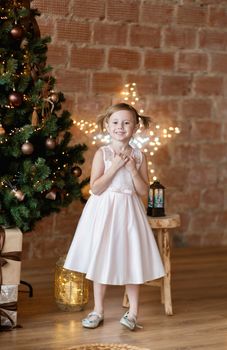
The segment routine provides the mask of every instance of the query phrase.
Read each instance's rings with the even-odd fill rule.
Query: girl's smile
[[[129,141],[133,135],[136,130],[136,126],[135,119],[131,111],[124,110],[120,110],[112,114],[107,122],[106,127],[109,133],[113,140],[120,141]]]

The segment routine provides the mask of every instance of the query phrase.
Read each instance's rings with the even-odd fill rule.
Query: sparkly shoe
[[[82,320],[82,326],[86,328],[92,328],[92,329],[96,328],[103,322],[104,318],[104,316],[100,314],[96,313],[98,312],[92,311],[94,312],[89,313],[87,317],[86,318]]]
[[[120,320],[120,323],[132,331],[133,330],[137,327],[136,321],[136,317],[133,317],[129,319],[128,317],[129,313],[129,312],[128,310]]]

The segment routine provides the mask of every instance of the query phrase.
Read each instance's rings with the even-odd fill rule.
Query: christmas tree
[[[73,123],[69,112],[65,110],[61,111],[64,100],[63,93],[54,91],[55,80],[51,74],[51,67],[46,65],[47,45],[51,38],[41,38],[36,18],[39,14],[38,10],[30,8],[30,0],[0,0],[0,226],[17,226],[24,232],[30,230],[38,220],[52,212],[59,211],[61,207],[66,206],[76,198],[82,198],[81,189],[88,179],[79,182],[78,178],[81,174],[81,169],[78,165],[84,163],[83,152],[87,149],[85,144],[71,145],[70,141],[72,136],[69,129]]]

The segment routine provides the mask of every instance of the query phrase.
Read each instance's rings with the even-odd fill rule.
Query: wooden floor
[[[34,298],[29,298],[27,293],[19,292],[19,301],[18,322],[23,328],[0,333],[0,350],[41,350],[58,349],[65,350],[75,345],[86,343],[118,343],[129,344],[140,347],[144,347],[154,350],[192,350],[196,349],[213,350],[227,350],[227,248],[194,249],[178,248],[172,252],[172,287],[174,316],[165,316],[163,307],[160,303],[160,293],[157,287],[143,286],[141,290],[139,323],[143,324],[143,329],[139,329],[134,332],[130,332],[119,324],[119,319],[125,311],[121,306],[123,291],[122,287],[109,287],[106,300],[105,321],[102,326],[94,330],[83,329],[79,321],[85,316],[92,306],[92,300],[84,311],[72,313],[60,311],[55,304],[53,295],[54,291],[54,260],[23,262],[22,279],[32,283],[34,290]],[[24,286],[20,286],[21,291]]]

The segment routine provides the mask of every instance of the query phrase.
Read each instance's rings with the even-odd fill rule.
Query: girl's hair
[[[149,128],[150,123],[151,121],[150,117],[140,115],[135,108],[128,104],[124,103],[119,103],[109,107],[104,114],[99,115],[97,118],[97,123],[98,125],[101,129],[103,131],[106,121],[107,123],[109,119],[112,114],[118,111],[123,110],[130,111],[134,115],[136,124],[139,124],[140,122],[141,121],[143,125],[146,129]]]

